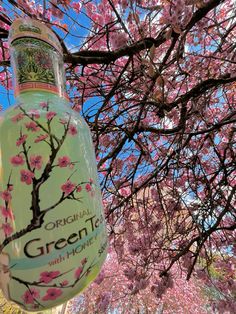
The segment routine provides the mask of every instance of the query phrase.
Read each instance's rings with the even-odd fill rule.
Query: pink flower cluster
[[[173,279],[171,274],[167,274],[167,275],[162,277],[161,280],[155,282],[151,288],[151,290],[155,295],[157,298],[161,298],[164,293],[165,293],[167,289],[172,288],[174,285]]]
[[[92,187],[90,183],[87,183],[85,186],[85,188],[87,192],[91,192],[92,191]]]
[[[24,304],[34,304],[40,297],[40,292],[38,289],[32,288],[28,288],[22,296],[22,301],[23,299]],[[46,293],[42,298],[43,302],[44,301],[56,300],[62,294],[62,290],[58,288],[51,288],[47,289]]]
[[[27,123],[25,123],[25,127],[26,127],[28,131],[36,132],[40,130],[40,129],[37,124],[38,123],[33,122],[35,121],[31,121]]]
[[[81,265],[76,269],[74,275],[77,280],[80,279],[84,269],[85,265],[87,262],[87,258],[83,258],[81,261]]]
[[[3,223],[1,227],[3,229],[4,233],[6,236],[10,236],[12,234],[13,230],[12,225],[11,227],[10,223]]]
[[[45,139],[49,136],[46,134],[42,135],[41,135],[37,137],[34,141],[36,143],[46,140]]]
[[[0,191],[0,196],[4,201],[9,202],[12,198],[12,196],[9,190],[5,190],[1,192]]]
[[[34,173],[28,170],[24,170],[24,169],[20,171],[21,177],[21,182],[26,183],[28,185],[32,184],[32,180],[34,177],[35,176]]]
[[[20,166],[24,164],[25,162],[24,157],[23,159],[22,155],[17,155],[12,157],[11,156],[10,161],[13,166]]]
[[[58,166],[61,167],[66,167],[71,164],[70,158],[67,156],[61,156],[63,157],[59,157],[58,160]]]
[[[26,290],[22,297],[24,303],[27,304],[32,304],[36,301],[34,300],[40,297],[40,291],[34,288],[29,288],[29,290]]]
[[[47,109],[48,107],[48,103],[46,102],[40,102],[39,105],[42,109]]]
[[[10,236],[12,234],[13,230],[13,228],[9,222],[7,222],[7,219],[14,220],[14,215],[12,211],[9,207],[9,202],[11,201],[12,197],[11,193],[10,193],[12,189],[12,185],[9,185],[8,189],[0,192],[0,198],[4,201],[5,201],[6,206],[0,206],[1,213],[2,215],[5,219],[5,223],[2,223],[1,228],[6,236]]]
[[[52,15],[58,19],[62,19],[64,15],[62,10],[56,6],[53,5],[53,3],[56,4],[58,4],[58,1],[56,0],[52,0],[51,3],[52,4],[50,8],[50,11]]]
[[[128,37],[127,39],[127,34],[123,32],[121,33],[122,32],[118,32],[111,34],[110,39],[111,44],[113,49],[118,49],[126,45],[127,43]]]
[[[165,23],[170,23],[172,26],[173,30],[177,33],[181,33],[181,32],[186,26],[188,24],[192,17],[193,12],[192,11],[192,6],[188,6],[185,4],[185,0],[174,0],[169,4],[165,6],[163,11],[162,22]]]
[[[105,273],[104,270],[102,270],[94,281],[94,283],[97,283],[95,284],[100,285],[103,281],[105,277]]]
[[[49,288],[47,291],[46,295],[41,299],[44,301],[55,300],[59,297],[61,296],[62,292],[62,290],[57,288]]]
[[[104,292],[101,297],[100,300],[97,305],[98,309],[99,312],[104,313],[106,312],[110,302],[111,302],[111,293],[109,292]]]
[[[48,111],[50,112],[47,112],[46,116],[47,120],[51,121],[57,114],[57,113],[53,111]]]
[[[11,118],[12,122],[16,123],[23,119],[24,118],[24,114],[22,113],[18,113],[18,114],[14,116]]]
[[[52,280],[56,278],[60,275],[60,271],[51,271],[49,272],[45,271],[47,272],[42,272],[40,275],[40,282],[48,283],[52,281]]]
[[[77,3],[73,2],[71,5],[74,10],[78,13],[80,12],[81,8],[82,4],[81,6],[81,3]]]
[[[71,136],[75,136],[78,132],[76,126],[71,124],[70,126],[69,124],[68,134],[73,135]]]
[[[16,142],[16,146],[19,146],[25,143],[28,136],[26,134],[22,134],[17,140]]]
[[[0,206],[0,208],[2,215],[4,218],[8,219],[8,218],[12,220],[14,219],[14,215],[11,209],[4,206]]]
[[[61,287],[64,287],[68,285],[69,283],[69,281],[67,280],[65,280],[60,283]]]
[[[32,110],[29,110],[28,114],[31,118],[35,119],[39,119],[40,118],[40,114],[38,110],[34,109],[30,109]]]
[[[66,183],[64,183],[61,187],[61,189],[65,195],[67,195],[71,193],[75,190],[76,186],[76,184],[71,182],[70,180],[67,180]]]
[[[75,272],[75,278],[78,279],[79,279],[83,271],[83,266],[82,268],[81,266],[77,268]]]
[[[79,185],[76,190],[77,193],[78,191],[78,193],[82,191],[82,187],[83,186]]]
[[[30,156],[30,166],[34,169],[40,170],[42,166],[42,156],[40,155],[34,155]]]

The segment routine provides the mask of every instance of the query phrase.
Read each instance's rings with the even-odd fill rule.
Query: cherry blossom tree
[[[234,0],[127,0],[75,1],[71,0],[31,1],[2,1],[0,8],[0,78],[7,97],[12,86],[7,37],[12,20],[18,16],[29,16],[45,23],[55,31],[63,46],[68,90],[72,107],[81,113],[89,125],[92,132],[96,152],[110,242],[110,265],[118,263],[120,276],[112,280],[120,281],[114,293],[110,291],[109,282],[100,287],[92,299],[103,312],[115,301],[116,306],[131,299],[132,304],[147,306],[146,310],[162,305],[167,314],[172,301],[164,308],[166,297],[183,293],[179,287],[187,285],[183,280],[188,280],[189,290],[195,291],[198,279],[205,288],[213,311],[223,313],[235,313],[236,218],[235,207],[235,124],[236,120],[235,101],[236,79],[236,5]],[[2,208],[2,213],[8,220],[2,227],[6,235],[11,234],[11,221],[13,214]],[[29,165],[38,169],[43,165],[39,155],[30,156]],[[24,164],[23,154],[11,158],[11,164],[15,166]],[[62,156],[58,163],[59,168],[70,165],[70,156]],[[21,181],[27,184],[33,179],[30,173],[21,172]],[[66,193],[77,188],[67,181],[61,190]],[[32,132],[37,132],[38,126],[32,121],[25,127]],[[0,196],[6,200],[10,197],[10,190],[5,190]],[[16,145],[21,146],[27,139],[21,134]],[[78,306],[87,300],[89,291],[83,299],[78,299]],[[53,119],[53,112],[49,112],[48,120]],[[86,183],[86,190],[90,193],[90,184]],[[38,142],[47,140],[39,135]],[[92,290],[97,291],[95,282]],[[196,298],[194,293],[189,300]],[[51,290],[47,294],[52,297]]]
[[[174,269],[173,274],[167,277],[160,279],[158,275],[153,274],[149,279],[143,278],[141,272],[138,277],[134,269],[127,269],[125,263],[119,262],[115,253],[110,253],[105,265],[103,269],[93,284],[85,292],[82,296],[78,296],[70,301],[67,306],[67,310],[68,314],[81,313],[104,313],[113,311],[119,313],[191,313],[202,314],[207,313],[207,300],[203,290],[200,286],[202,282],[192,279],[186,283],[184,275],[180,273],[178,269]]]

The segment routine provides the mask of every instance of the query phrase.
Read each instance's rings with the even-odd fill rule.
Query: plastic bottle
[[[98,180],[94,150],[89,129],[82,117],[70,108],[65,88],[64,64],[61,45],[54,32],[42,23],[27,18],[14,20],[10,31],[11,61],[14,72],[16,105],[5,112],[0,124],[0,276],[1,288],[5,296],[27,311],[42,311],[63,303],[83,290],[98,274],[106,256],[107,238],[100,191]]]

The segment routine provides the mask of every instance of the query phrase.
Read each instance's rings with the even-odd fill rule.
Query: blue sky
[[[0,105],[4,106],[3,107],[3,110],[7,109],[9,106],[14,104],[13,90],[12,92],[12,90],[8,91],[1,85],[0,86]]]

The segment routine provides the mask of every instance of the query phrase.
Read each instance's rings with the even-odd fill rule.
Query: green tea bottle
[[[94,150],[88,126],[79,114],[70,108],[65,88],[64,64],[61,45],[55,34],[45,24],[29,19],[18,19],[13,22],[10,32],[11,61],[14,72],[16,105],[8,109],[0,120],[0,276],[1,288],[8,299],[15,302],[27,311],[42,311],[63,303],[83,290],[97,276],[106,257],[107,239],[101,196],[98,180]]]

